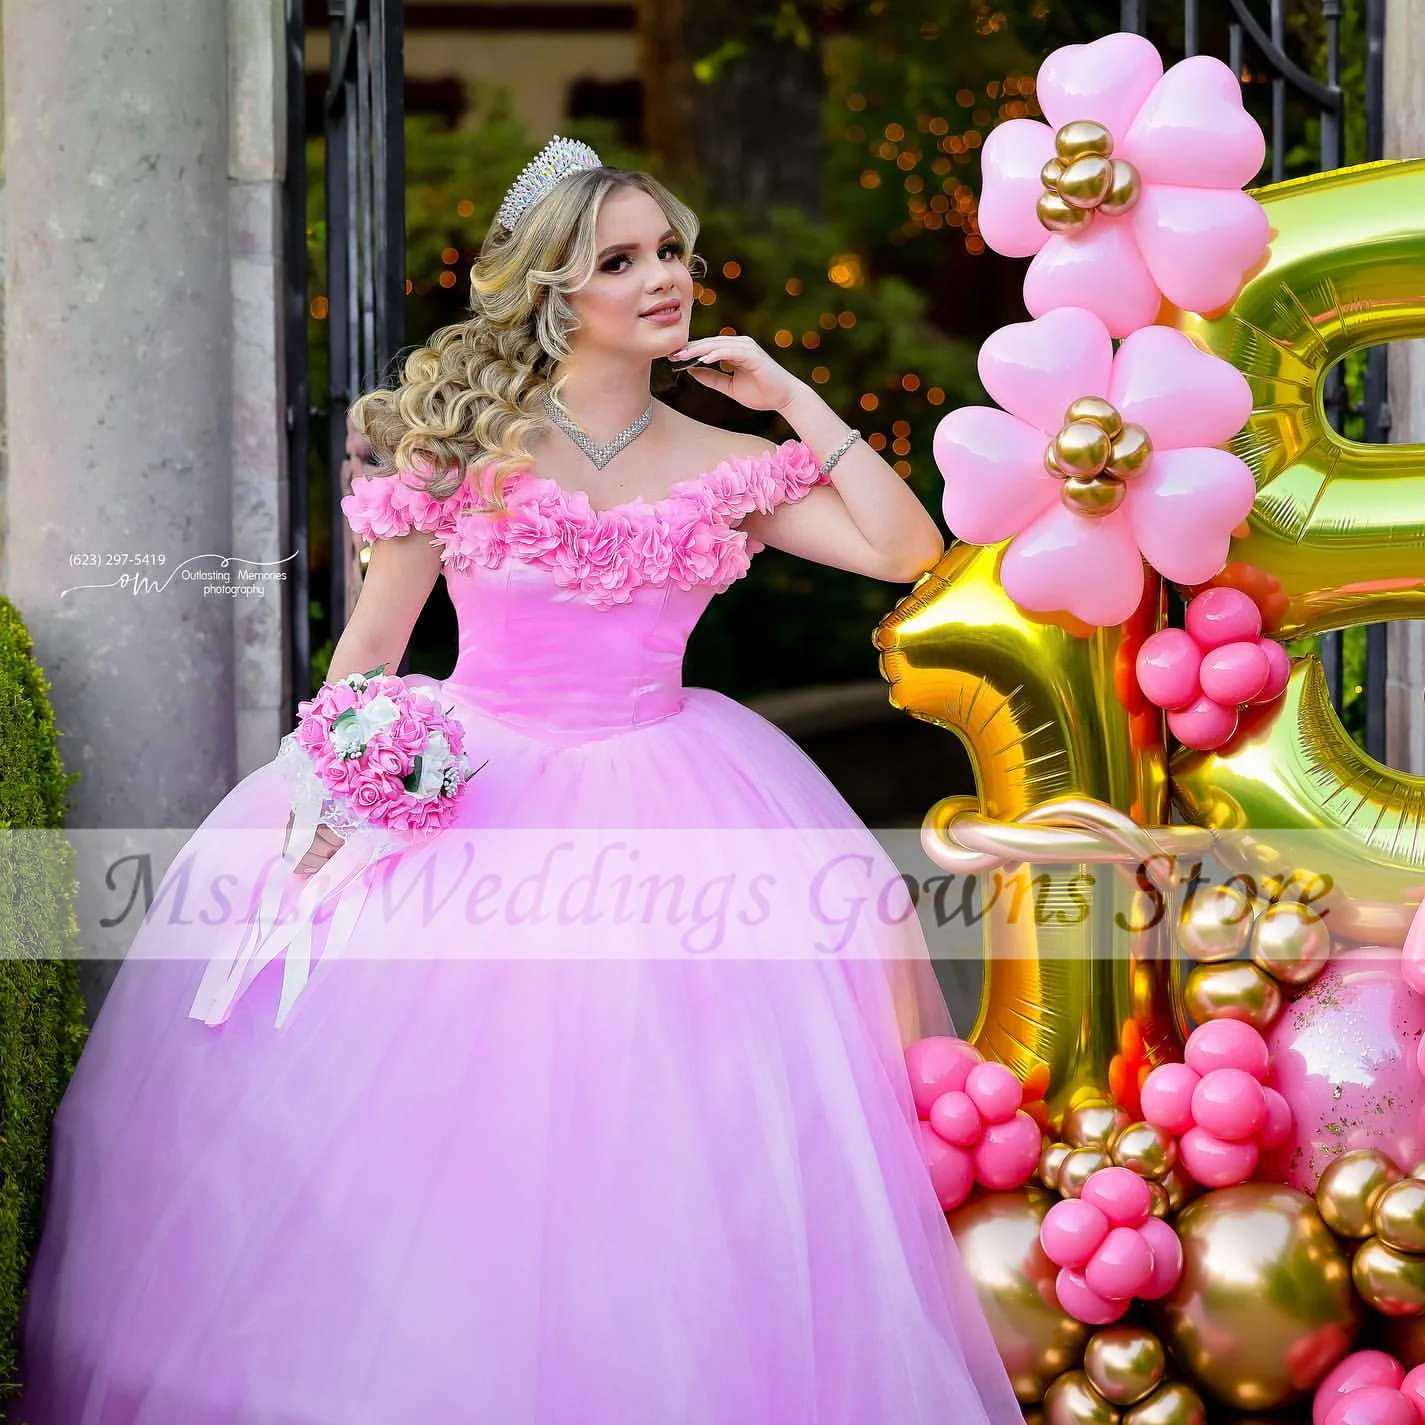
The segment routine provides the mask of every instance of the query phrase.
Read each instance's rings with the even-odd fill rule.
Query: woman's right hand
[[[319,870],[344,843],[343,839],[335,834],[330,827],[320,824],[316,829],[314,840],[294,869],[294,874],[302,876],[310,876]],[[295,820],[295,814],[288,819],[287,829],[289,837]]]

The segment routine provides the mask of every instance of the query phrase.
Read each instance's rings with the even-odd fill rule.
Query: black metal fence
[[[291,521],[294,543],[305,552],[303,566],[295,581],[291,635],[294,698],[307,697],[311,690],[311,601],[321,595],[335,639],[340,633],[348,600],[348,562],[344,552],[341,472],[347,453],[346,408],[356,396],[375,385],[404,342],[405,249],[404,48],[401,0],[327,0],[326,13],[330,28],[330,77],[323,104],[328,376],[325,393],[309,393],[306,354],[308,306],[306,262],[305,67],[303,53],[308,3],[287,0],[288,65],[287,266],[288,415]],[[310,549],[311,514],[308,490],[309,421],[326,417],[328,452],[328,515],[332,534],[328,573],[323,590],[312,589],[305,553]]]
[[[308,332],[306,122],[302,96],[305,86],[305,31],[303,0],[285,0],[286,163],[283,186],[284,317],[283,331],[286,392],[285,415],[287,436],[289,525],[292,545],[298,552],[291,579],[288,638],[289,684],[294,706],[288,709],[289,722],[295,722],[295,703],[311,695],[310,540],[308,468],[310,407],[309,365],[306,348]]]
[[[341,472],[347,454],[344,411],[355,396],[376,384],[404,343],[404,259],[403,0],[326,0],[331,39],[330,80],[323,103],[329,376],[325,393],[309,392],[307,359],[305,94],[304,35],[316,0],[287,0],[288,155],[286,193],[288,430],[292,537],[304,560],[294,575],[290,638],[294,699],[311,692],[311,603],[318,600],[327,610],[333,639],[340,634],[348,601]],[[1265,121],[1270,157],[1264,183],[1288,177],[1288,154],[1299,156],[1314,126],[1321,171],[1347,162],[1348,105],[1341,81],[1344,42],[1365,47],[1365,151],[1350,158],[1380,158],[1383,147],[1383,62],[1386,0],[1365,0],[1364,34],[1342,35],[1345,0],[1319,0],[1324,76],[1311,74],[1288,55],[1286,0],[1121,0],[1121,28],[1147,34],[1165,54],[1214,52],[1253,81],[1251,99]],[[1385,347],[1366,353],[1363,398],[1353,406],[1339,367],[1325,391],[1328,415],[1339,430],[1353,417],[1370,443],[1389,438]],[[325,587],[313,589],[306,559],[311,532],[307,474],[311,418],[326,419],[329,479],[326,483],[332,543]],[[1365,636],[1364,741],[1370,754],[1385,758],[1386,627],[1377,625],[1347,636]],[[1346,705],[1342,634],[1322,638],[1321,653],[1337,708]],[[1257,103],[1262,82],[1270,96]]]
[[[1247,0],[1121,0],[1121,28],[1149,36],[1167,56],[1175,44],[1186,55],[1215,51],[1239,77],[1266,73],[1270,99],[1266,125],[1269,170],[1261,181],[1279,182],[1287,177],[1288,153],[1300,152],[1313,119],[1319,128],[1319,171],[1328,171],[1346,165],[1347,99],[1342,86],[1344,0],[1317,0],[1324,37],[1324,78],[1311,74],[1287,54],[1287,15],[1284,0],[1254,6]],[[1340,366],[1331,372],[1325,393],[1326,414],[1339,432],[1351,417],[1358,418],[1365,443],[1381,443],[1389,438],[1386,347],[1378,346],[1366,351],[1362,399],[1353,406]],[[1349,38],[1364,45],[1364,152],[1350,156],[1351,161],[1369,161],[1383,157],[1385,0],[1365,0],[1363,33]],[[1351,634],[1365,638],[1364,740],[1367,753],[1384,761],[1386,748],[1387,625],[1377,624]],[[1320,639],[1321,656],[1336,708],[1343,709],[1347,700],[1342,633],[1332,633]],[[1263,8],[1268,13],[1264,25],[1258,15]]]

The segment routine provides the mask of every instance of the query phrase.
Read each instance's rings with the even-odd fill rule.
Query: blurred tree
[[[939,478],[929,454],[934,427],[947,408],[983,399],[975,369],[975,348],[992,329],[1025,318],[1020,289],[1025,265],[989,253],[977,229],[980,145],[997,122],[1038,114],[1033,77],[1044,54],[1064,43],[1086,42],[1117,28],[1119,0],[786,0],[643,0],[640,11],[647,121],[644,148],[631,146],[613,123],[582,121],[569,127],[615,164],[652,170],[699,211],[708,275],[698,284],[694,336],[730,329],[750,333],[857,425],[898,467],[932,510],[938,506]],[[869,632],[900,590],[767,552],[702,621],[689,651],[688,676],[735,694],[876,676]],[[470,87],[469,120],[458,132],[412,117],[407,124],[408,342],[413,343],[466,311],[468,267],[504,189],[535,147],[502,89],[479,84]],[[662,392],[698,419],[781,438],[790,432],[683,380]],[[1303,67],[1325,74],[1320,0],[1284,0],[1289,50]],[[1355,160],[1361,67],[1360,0],[1345,0],[1343,77],[1348,86],[1348,162]],[[418,633],[413,656],[420,671],[443,672],[454,636],[437,599]],[[324,390],[325,341],[318,310],[325,234],[313,208],[313,391]],[[1170,63],[1181,51],[1181,4],[1152,5],[1153,35]],[[1313,137],[1295,110],[1290,171],[1310,171]],[[325,541],[325,470],[314,463],[314,561]],[[1271,86],[1256,62],[1248,69],[1248,101],[1261,119]],[[1221,4],[1204,18],[1203,48],[1225,54]],[[327,449],[314,427],[313,451]]]
[[[817,217],[822,209],[824,153],[822,119],[824,80],[821,27],[824,5],[817,0],[785,0],[770,6],[762,0],[641,0],[639,18],[647,145],[674,169],[699,180],[710,200],[764,226],[773,206],[790,206]]]

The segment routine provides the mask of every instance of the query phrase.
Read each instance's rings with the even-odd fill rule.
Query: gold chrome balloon
[[[1106,1148],[1117,1134],[1129,1125],[1129,1117],[1121,1108],[1104,1098],[1093,1098],[1080,1101],[1064,1113],[1059,1130],[1064,1140],[1075,1147],[1094,1146]]]
[[[1114,439],[1108,469],[1113,474],[1121,478],[1128,478],[1144,469],[1151,459],[1153,451],[1151,440],[1145,428],[1132,422],[1124,425],[1118,436]]]
[[[1100,154],[1088,154],[1076,159],[1063,170],[1057,185],[1057,193],[1073,207],[1096,208],[1107,196],[1113,184],[1114,172],[1112,162]]]
[[[1124,428],[1121,416],[1115,407],[1103,397],[1087,396],[1074,400],[1067,409],[1064,420],[1066,426],[1078,422],[1091,422],[1097,425],[1112,439],[1117,437]]]
[[[1378,1237],[1370,1237],[1359,1247],[1352,1262],[1352,1276],[1357,1290],[1368,1305],[1385,1315],[1395,1317],[1412,1317],[1425,1313],[1425,1258],[1398,1251]]]
[[[1167,1195],[1169,1204],[1169,1215],[1179,1210],[1196,1195],[1197,1187],[1195,1183],[1181,1166],[1177,1166],[1161,1179],[1161,1185]]]
[[[1054,1381],[1044,1396],[1043,1408],[1046,1425],[1118,1425],[1120,1413],[1095,1391],[1082,1370],[1067,1372]]]
[[[1127,213],[1136,203],[1141,195],[1141,178],[1135,167],[1125,161],[1114,159],[1112,163],[1113,172],[1109,190],[1099,205],[1098,211],[1111,216],[1121,216]]]
[[[1042,1150],[1037,1175],[1043,1186],[1055,1192],[1058,1192],[1058,1176],[1064,1160],[1071,1150],[1072,1145],[1062,1142],[1046,1142]]]
[[[1085,155],[1094,154],[1110,157],[1114,146],[1113,139],[1108,129],[1094,121],[1082,120],[1068,123],[1060,127],[1055,134],[1056,153],[1062,162],[1068,164]]]
[[[1054,1285],[1058,1270],[1044,1253],[1039,1241],[1039,1225],[1055,1198],[1037,1189],[1028,1188],[1015,1191],[991,1193],[972,1199],[948,1215],[948,1221],[1018,1400],[1026,1404],[1038,1403],[1053,1380],[1078,1365],[1090,1329],[1073,1319],[1059,1306]]]
[[[1041,181],[1046,190],[1056,192],[1059,181],[1063,174],[1065,165],[1056,157],[1047,161],[1041,170]]]
[[[1058,1190],[1065,1197],[1078,1197],[1083,1185],[1092,1174],[1112,1164],[1112,1160],[1105,1148],[1098,1146],[1086,1146],[1072,1149],[1063,1160],[1058,1175]]]
[[[1201,964],[1235,959],[1247,947],[1253,927],[1253,909],[1251,900],[1236,886],[1213,884],[1197,890],[1183,905],[1178,919],[1177,940],[1186,955]]]
[[[1372,1218],[1376,1234],[1390,1247],[1405,1253],[1425,1254],[1425,1183],[1413,1178],[1406,1178],[1385,1188],[1375,1200]]]
[[[1166,1355],[1163,1345],[1153,1333],[1141,1327],[1129,1325],[1117,1325],[1098,1330],[1088,1342],[1084,1359],[1084,1372],[1093,1388],[1112,1405],[1125,1406],[1139,1402],[1162,1382],[1166,1367]]]
[[[993,818],[1011,819],[1063,797],[1096,798],[1148,827],[1167,823],[1163,714],[1142,700],[1133,672],[1137,649],[1162,620],[1161,584],[1152,575],[1139,612],[1122,626],[1093,630],[1067,619],[1034,618],[1015,607],[996,579],[1003,548],[956,545],[879,624],[874,637],[894,705],[962,737],[975,767],[979,809]],[[1103,1095],[1128,1027],[1140,1036],[1147,1066],[1179,1056],[1180,1042],[1169,1001],[1167,941],[1172,921],[1162,898],[1141,893],[1133,866],[1125,873],[1099,863],[1011,867],[980,874],[986,973],[979,1015],[969,1036],[982,1053],[1011,1067],[1022,1079],[1042,1064],[1049,1069],[1048,1106],[1057,1114],[1087,1094]],[[1046,886],[1042,914],[1014,906],[1013,879],[1034,877]],[[948,798],[926,816],[927,836],[951,842],[942,818],[955,810]]]
[[[1177,1286],[1151,1311],[1161,1337],[1196,1382],[1222,1402],[1240,1409],[1269,1410],[1306,1395],[1349,1350],[1363,1319],[1346,1258],[1309,1197],[1283,1185],[1251,1183],[1207,1193],[1185,1207],[1173,1222],[1184,1246],[1184,1272]]]
[[[1094,420],[1073,420],[1061,429],[1055,439],[1055,454],[1058,465],[1071,474],[1083,476],[1097,475],[1105,468],[1112,453],[1112,440],[1106,430]]]
[[[1166,1382],[1147,1399],[1123,1414],[1122,1425],[1206,1425],[1207,1416],[1203,1400],[1193,1388],[1181,1382]]]
[[[1253,391],[1254,413],[1229,448],[1247,462],[1258,484],[1258,500],[1215,583],[1242,586],[1263,606],[1267,633],[1284,640],[1357,625],[1425,615],[1425,445],[1363,444],[1338,435],[1327,421],[1322,394],[1328,373],[1351,351],[1425,337],[1425,232],[1417,217],[1425,206],[1425,159],[1340,169],[1256,191],[1273,229],[1269,254],[1224,315],[1175,314],[1172,320],[1205,350],[1239,367]],[[1229,868],[1262,875],[1304,867],[1327,880],[1330,933],[1368,944],[1400,945],[1423,890],[1417,848],[1425,842],[1425,779],[1393,771],[1360,753],[1331,709],[1319,663],[1303,659],[1278,706],[1259,709],[1219,753],[1184,753],[1174,764],[1175,795],[1186,819],[1227,834],[1217,854]]]
[[[1358,1149],[1343,1154],[1328,1165],[1318,1181],[1316,1192],[1317,1205],[1326,1224],[1339,1235],[1351,1238],[1363,1238],[1374,1234],[1373,1213],[1377,1201],[1387,1187],[1401,1179],[1400,1170],[1385,1153],[1372,1149]]]
[[[1273,1024],[1283,1008],[1284,1000],[1277,982],[1249,960],[1195,965],[1189,973],[1184,988],[1184,1004],[1188,1014],[1197,1023],[1216,1018],[1239,1019],[1264,1032]]]
[[[1172,1134],[1145,1121],[1129,1125],[1116,1135],[1111,1145],[1111,1154],[1116,1164],[1129,1168],[1143,1177],[1156,1183],[1167,1176],[1177,1163],[1178,1153],[1176,1140]]]
[[[1331,956],[1331,938],[1324,918],[1311,906],[1298,901],[1281,901],[1267,907],[1252,926],[1250,951],[1253,961],[1277,980],[1296,987],[1308,983],[1325,968]]]
[[[1064,483],[1061,493],[1061,502],[1074,512],[1088,518],[1101,518],[1113,513],[1121,506],[1127,494],[1126,487],[1112,476],[1097,475],[1090,477],[1070,476]]]
[[[1037,199],[1036,212],[1043,226],[1054,232],[1071,233],[1085,228],[1092,222],[1093,211],[1071,206],[1055,192],[1046,191]]]

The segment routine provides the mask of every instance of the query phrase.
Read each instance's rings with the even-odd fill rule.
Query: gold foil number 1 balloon
[[[1166,774],[1161,717],[1133,694],[1132,668],[1137,647],[1161,619],[1161,587],[1154,578],[1135,617],[1123,626],[1092,631],[1026,615],[1005,595],[997,576],[1001,548],[959,545],[882,622],[875,637],[894,703],[961,736],[970,753],[982,808],[989,816],[1009,821],[1058,797],[1098,798],[1147,826],[1166,820]],[[1126,1037],[1153,1059],[1175,1044],[1163,954],[1165,926],[1135,915],[1133,879],[1107,865],[1008,866],[980,876],[986,975],[980,1011],[970,1037],[985,1052],[1025,1076],[1044,1065],[1049,1069],[1051,1106],[1057,1109],[1103,1094]],[[959,801],[939,804],[930,819],[963,809]]]
[[[1323,417],[1322,388],[1331,365],[1361,346],[1425,336],[1425,161],[1366,165],[1260,190],[1272,227],[1270,255],[1226,314],[1211,320],[1183,313],[1176,322],[1199,346],[1235,364],[1251,383],[1256,409],[1231,448],[1253,468],[1257,503],[1217,582],[1241,586],[1262,605],[1267,633],[1283,639],[1385,618],[1425,616],[1425,450],[1417,446],[1366,447],[1336,436]],[[983,813],[1010,821],[1062,797],[1096,798],[1150,828],[1167,820],[1162,718],[1139,696],[1133,667],[1137,649],[1162,620],[1161,592],[1154,582],[1138,613],[1121,628],[1094,630],[1026,615],[1005,596],[997,578],[1002,547],[956,547],[878,627],[876,641],[896,705],[960,735],[971,753]],[[1398,944],[1425,883],[1425,781],[1385,769],[1356,752],[1330,708],[1318,664],[1301,664],[1278,705],[1263,708],[1217,753],[1180,755],[1173,763],[1173,796],[1190,821],[1218,832],[1250,832],[1218,847],[1227,868],[1255,877],[1326,874],[1334,879],[1333,932]],[[1122,873],[1086,863],[1076,867],[1009,867],[984,875],[985,987],[972,1039],[1023,1076],[1042,1065],[1050,1069],[1049,1101],[1057,1109],[1102,1093],[1129,1047],[1149,1061],[1176,1047],[1166,970],[1166,926],[1134,909]],[[968,804],[963,799],[938,803],[926,821],[943,825]]]

